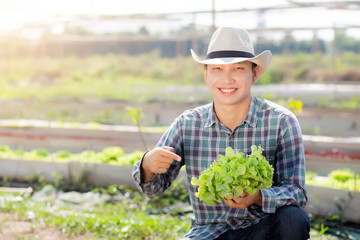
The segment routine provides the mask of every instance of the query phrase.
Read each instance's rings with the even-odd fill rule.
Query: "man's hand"
[[[174,149],[171,147],[167,147],[163,146],[165,147],[157,147],[146,153],[143,159],[141,169],[142,167],[142,172],[141,181],[144,182],[149,182],[154,175],[154,174],[159,173],[163,173],[167,172],[168,169],[173,161],[173,160],[180,161],[181,161],[181,157],[177,155],[174,153]]]
[[[245,192],[239,197],[235,197],[235,195],[232,199],[228,199],[224,198],[223,200],[227,206],[238,209],[245,209],[251,205],[254,204],[258,204],[256,205],[262,206],[262,195],[260,191],[258,190],[255,194],[251,195]]]

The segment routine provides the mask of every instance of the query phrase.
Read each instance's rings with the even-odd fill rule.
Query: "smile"
[[[235,88],[229,89],[219,88],[220,91],[226,93],[230,93],[235,91],[237,89]]]

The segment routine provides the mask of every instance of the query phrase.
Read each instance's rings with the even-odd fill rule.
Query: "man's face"
[[[204,66],[204,78],[208,86],[208,87],[214,98],[215,105],[224,105],[228,106],[240,104],[245,102],[250,99],[250,89],[252,84],[255,83],[259,74],[259,69],[258,65],[253,71],[251,62],[246,61],[240,63],[220,65],[208,65],[206,69]]]

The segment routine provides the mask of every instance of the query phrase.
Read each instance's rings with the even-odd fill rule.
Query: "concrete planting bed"
[[[44,182],[51,183],[58,180],[58,177],[61,176],[61,180],[70,184],[76,184],[85,183],[89,186],[95,186],[106,187],[112,185],[124,185],[130,188],[137,188],[132,178],[132,172],[133,166],[126,165],[122,166],[105,164],[87,163],[71,161],[65,163],[23,160],[0,159],[0,177],[6,177],[10,181],[20,181],[22,182],[34,179],[38,179],[39,176],[43,176]],[[185,171],[181,170],[179,177],[184,179],[183,183],[185,183]]]
[[[324,217],[337,217],[340,219],[352,222],[360,223],[360,192],[336,189],[316,186],[311,186],[307,185],[306,188],[308,192],[308,203],[306,207],[305,206],[305,211],[312,214]]]
[[[12,148],[32,149],[39,148],[45,148],[50,151],[65,150],[72,152],[79,152],[87,149],[97,151],[109,146],[120,146],[127,152],[138,150],[144,150],[144,145],[137,127],[131,126],[106,126],[102,129],[84,129],[29,127],[6,127],[2,126],[0,129],[0,145],[5,144]],[[344,137],[316,136],[304,134],[303,136],[305,148],[307,148],[314,152],[319,152],[334,148],[345,152],[356,153],[360,153],[360,137]],[[142,132],[143,136],[148,147],[153,147],[162,135],[162,132]]]

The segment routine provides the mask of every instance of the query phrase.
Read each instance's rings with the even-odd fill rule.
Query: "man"
[[[213,103],[186,111],[176,119],[159,141],[155,148],[144,154],[143,158],[134,166],[133,176],[142,191],[150,197],[161,194],[177,176],[181,167],[186,165],[187,180],[190,184],[192,176],[198,178],[202,170],[209,167],[212,161],[216,160],[219,154],[224,155],[227,146],[250,155],[252,145],[261,145],[265,157],[274,168],[273,186],[250,195],[246,193],[239,197],[224,200],[214,206],[209,206],[194,195],[198,188],[189,184],[189,193],[194,215],[190,232],[183,237],[187,239],[309,239],[309,219],[301,208],[306,205],[305,176],[305,163],[304,150],[301,129],[295,116],[288,110],[274,103],[251,95],[251,86],[266,69],[271,59],[271,51],[265,51],[256,56],[248,32],[242,29],[223,27],[215,31],[210,41],[206,59],[202,60],[191,50],[192,55],[195,61],[203,66],[204,78],[213,97]]]

